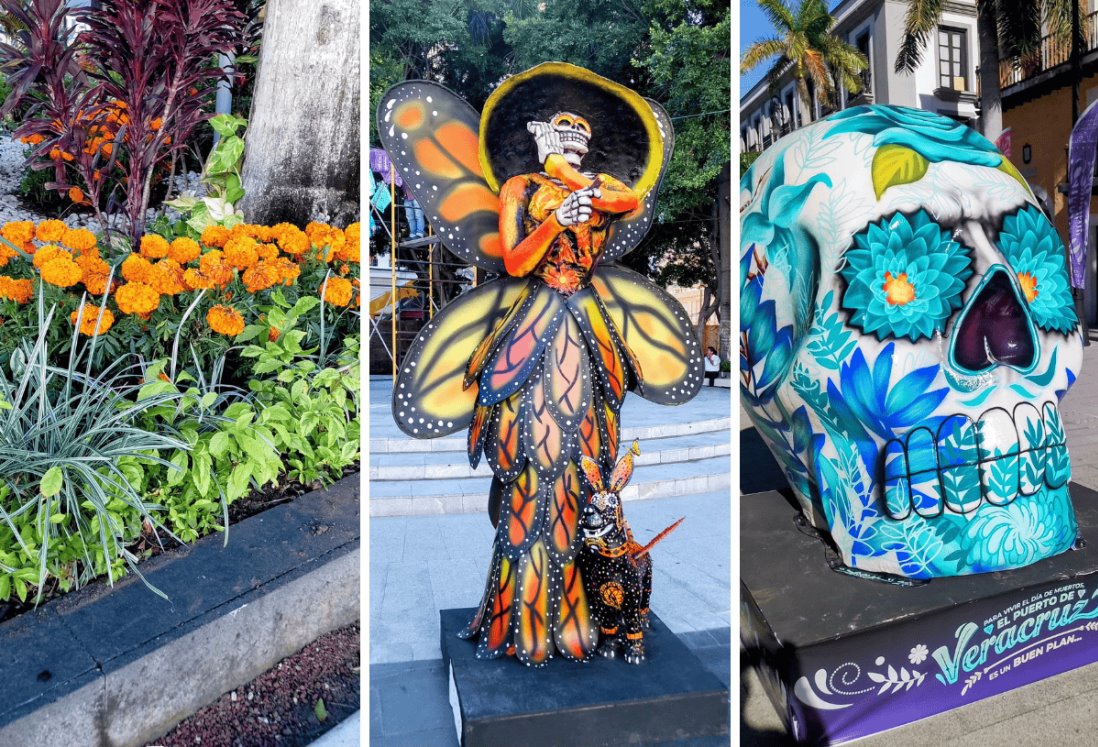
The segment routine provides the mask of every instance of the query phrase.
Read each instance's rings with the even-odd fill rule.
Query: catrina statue
[[[462,636],[478,640],[478,658],[512,654],[527,665],[542,665],[557,653],[574,661],[589,658],[598,644],[599,630],[577,561],[580,516],[592,491],[579,467],[582,456],[596,461],[609,475],[619,451],[619,411],[628,390],[656,403],[681,404],[696,395],[702,379],[700,354],[688,317],[678,302],[640,275],[611,262],[637,246],[653,221],[656,192],[672,151],[673,130],[661,106],[585,69],[551,62],[506,79],[488,99],[481,115],[451,92],[432,82],[408,81],[391,88],[380,102],[377,121],[383,145],[447,249],[494,277],[457,298],[424,327],[401,364],[392,402],[394,418],[404,432],[416,438],[436,438],[467,428],[469,462],[476,468],[483,454],[493,473],[488,510],[496,531],[489,574],[482,600]]]
[[[952,119],[916,109],[876,105],[848,108],[779,140],[759,157],[741,180],[741,393],[750,417],[783,468],[807,518],[829,538],[847,572],[894,581],[1001,571],[1025,566],[1071,548],[1078,529],[1069,494],[1070,463],[1059,402],[1081,370],[1082,338],[1069,283],[1064,245],[1020,173],[987,139]]]

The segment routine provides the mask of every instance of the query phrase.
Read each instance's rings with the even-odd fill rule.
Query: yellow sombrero
[[[548,121],[558,111],[569,111],[585,118],[593,128],[590,148],[581,165],[584,171],[609,174],[625,182],[641,194],[647,193],[659,179],[663,151],[663,141],[656,117],[646,100],[634,91],[583,68],[566,63],[552,62],[542,64],[507,79],[490,95],[481,114],[479,137],[479,157],[485,179],[496,193],[504,181],[516,175],[542,171],[534,141],[526,126],[529,121]]]

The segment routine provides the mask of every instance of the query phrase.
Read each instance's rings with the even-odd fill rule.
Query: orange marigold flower
[[[274,244],[265,243],[257,245],[257,249],[260,260],[267,261],[274,261],[279,256],[278,247]]]
[[[114,323],[115,318],[110,309],[104,307],[101,311],[98,306],[83,304],[79,309],[71,313],[70,318],[72,324],[76,325],[79,317],[80,323],[80,333],[86,336],[94,336],[106,333]]]
[[[90,231],[86,229],[66,229],[60,240],[62,244],[77,252],[88,252],[95,248],[97,243],[95,235]]]
[[[276,327],[269,327],[268,336],[268,340],[271,342],[275,342],[279,339],[281,335],[281,331]]]
[[[110,270],[110,265],[99,257],[98,254],[88,253],[77,256],[74,260],[76,263],[86,275],[91,274],[109,274]]]
[[[282,285],[291,286],[301,274],[301,268],[297,263],[285,257],[279,257],[274,263],[280,274]]]
[[[38,225],[34,235],[39,241],[48,242],[60,242],[63,238],[65,233],[68,229],[66,225],[60,220],[45,220]]]
[[[71,153],[67,151],[60,151],[61,158],[67,162],[71,162],[74,160],[75,156]]]
[[[169,244],[167,240],[161,236],[154,234],[147,234],[141,237],[140,244],[140,254],[149,259],[161,259],[168,256],[169,248]]]
[[[294,256],[298,256],[302,255],[310,249],[311,243],[308,236],[302,230],[291,227],[294,230],[286,230],[280,233],[277,240],[279,245],[283,252]]]
[[[164,259],[153,265],[149,277],[148,284],[152,286],[154,290],[163,295],[174,296],[187,290],[183,269],[178,263],[170,259]]]
[[[153,131],[157,131],[161,128],[163,121],[161,117],[153,118],[150,123],[150,127]]]
[[[73,186],[68,191],[68,196],[71,201],[76,204],[90,204],[83,192],[79,187]]]
[[[33,252],[33,246],[30,242],[34,239],[35,231],[35,227],[33,223],[29,221],[6,222],[0,229],[0,236],[20,248],[26,251]]]
[[[17,279],[6,276],[0,276],[0,299],[5,299],[14,301],[19,304],[25,304],[29,302],[33,296],[34,286],[33,280],[29,279]]]
[[[245,326],[243,318],[239,312],[231,306],[223,305],[215,305],[207,313],[206,320],[211,329],[216,333],[230,337],[234,337],[243,332]]]
[[[14,250],[10,248],[4,243],[0,243],[0,268],[4,267],[8,264],[10,260],[19,256]]]
[[[359,242],[360,238],[360,224],[358,221],[347,226],[344,231],[345,236],[348,241]]]
[[[323,299],[332,305],[344,307],[350,305],[353,289],[350,281],[344,278],[332,276],[327,279],[326,287],[323,282],[319,290],[323,293]]]
[[[72,260],[71,253],[55,245],[47,245],[37,250],[32,259],[32,263],[35,268],[40,270],[45,263],[51,260],[59,257],[63,257]]]
[[[313,221],[308,223],[305,228],[305,232],[310,238],[315,246],[322,246],[323,238],[331,230],[331,226],[327,224]]]
[[[79,283],[83,276],[82,270],[70,257],[59,256],[43,264],[40,270],[43,280],[58,287],[67,288]]]
[[[168,256],[181,265],[185,265],[199,257],[201,253],[201,248],[197,242],[187,237],[179,237],[172,241],[168,252]]]
[[[31,135],[20,138],[21,142],[30,145],[38,145],[44,141],[44,135],[37,133]]]
[[[239,270],[244,270],[254,265],[258,261],[259,256],[255,240],[245,236],[239,236],[230,239],[225,245],[224,250],[225,263]]]
[[[142,315],[150,314],[159,307],[160,297],[156,290],[144,283],[138,282],[130,282],[119,287],[115,293],[115,300],[120,310],[124,313]]]
[[[131,254],[126,257],[121,266],[121,274],[124,279],[132,283],[147,283],[150,274],[152,270],[152,265],[146,258],[138,254]]]
[[[249,292],[254,293],[270,288],[281,281],[281,274],[277,266],[272,263],[261,261],[243,272],[241,278]]]
[[[107,292],[107,282],[109,275],[106,273],[98,273],[85,271],[83,277],[83,283],[88,292],[94,296],[99,296]]]
[[[221,248],[228,241],[230,234],[229,230],[223,226],[217,225],[211,225],[204,229],[200,237],[201,243],[207,246]]]
[[[214,281],[196,269],[191,268],[184,271],[184,283],[189,290],[211,289],[218,286]]]

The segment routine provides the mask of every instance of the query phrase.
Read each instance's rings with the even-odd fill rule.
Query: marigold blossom
[[[234,337],[243,332],[245,325],[242,315],[233,307],[225,305],[215,305],[208,312],[206,318],[208,324],[213,331],[224,336]]]
[[[101,313],[98,306],[83,304],[80,308],[70,314],[71,324],[76,325],[79,317],[80,325],[80,333],[86,336],[94,336],[106,333],[111,327],[115,320],[113,312],[108,308],[102,308]]]
[[[142,315],[150,314],[159,307],[160,295],[149,285],[139,282],[130,282],[119,287],[115,294],[115,300],[120,310],[124,313]]]

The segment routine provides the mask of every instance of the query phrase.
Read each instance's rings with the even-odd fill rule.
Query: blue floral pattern
[[[951,161],[987,167],[998,168],[1005,160],[991,142],[967,126],[932,112],[897,106],[868,105],[847,109],[833,115],[828,119],[838,123],[827,132],[826,138],[845,133],[872,133],[874,146],[897,145],[912,149],[931,162]]]
[[[971,251],[958,243],[921,209],[911,217],[898,213],[872,224],[854,236],[854,244],[847,252],[841,274],[848,284],[841,305],[852,313],[850,324],[868,334],[875,334],[879,339],[902,338],[916,341],[943,330],[948,319],[961,304],[961,294],[972,271]]]
[[[999,245],[1017,276],[1024,292],[1037,325],[1047,331],[1067,333],[1075,329],[1078,323],[1068,278],[1065,248],[1053,226],[1039,209],[1031,205],[1005,217],[999,236]]]

